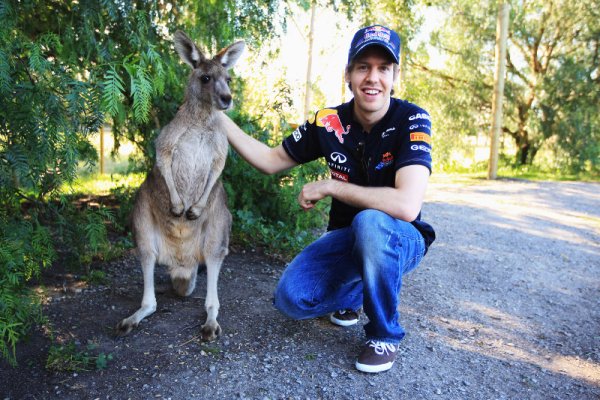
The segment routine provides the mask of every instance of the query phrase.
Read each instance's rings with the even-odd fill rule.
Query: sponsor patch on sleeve
[[[409,148],[413,151],[422,151],[428,153],[432,152],[430,151],[432,150],[428,147],[424,145],[418,145],[414,144]]]
[[[429,121],[422,121],[418,123],[413,123],[409,125],[408,131],[411,132],[423,132],[427,134],[430,134],[431,130],[431,125]]]
[[[424,142],[428,144],[431,144],[431,137],[428,133],[422,132],[414,132],[410,133],[410,140],[411,142],[416,141],[420,141]]]
[[[427,113],[423,112],[421,113],[417,113],[410,116],[409,116],[408,120],[410,121],[421,120],[430,120],[430,116]]]
[[[296,143],[302,139],[302,134],[299,127],[292,133],[292,135]]]

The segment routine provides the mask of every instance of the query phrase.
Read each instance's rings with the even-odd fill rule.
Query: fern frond
[[[7,94],[11,91],[12,87],[12,78],[10,74],[10,70],[11,68],[9,63],[7,54],[0,48],[0,94]]]
[[[100,214],[96,212],[91,211],[86,214],[87,225],[84,228],[84,230],[90,247],[93,252],[97,252],[107,241],[107,232],[106,227],[102,218]]]
[[[37,43],[32,43],[28,46],[29,48],[29,68],[34,71],[42,73],[46,70],[47,64],[47,60],[43,57],[42,52],[41,46]]]
[[[0,157],[6,161],[15,176],[21,178],[26,176],[30,172],[30,167],[29,158],[20,145],[13,145],[0,155]]]
[[[103,91],[102,100],[103,108],[109,115],[114,116],[119,112],[120,105],[124,97],[124,84],[122,79],[119,75],[114,66],[110,66],[112,67],[105,73],[103,82],[102,83]]]
[[[164,94],[165,82],[165,68],[162,59],[155,49],[155,46],[149,45],[145,55],[147,59],[148,64],[152,66],[152,69],[154,73],[152,78],[153,94],[158,95]]]
[[[142,64],[135,66],[135,75],[131,76],[134,118],[138,122],[146,123],[149,119],[149,115],[151,107],[151,96],[153,89],[151,82],[146,71],[146,66]]]

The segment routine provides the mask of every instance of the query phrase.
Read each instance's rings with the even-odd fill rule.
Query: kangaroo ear
[[[240,57],[245,47],[244,41],[239,41],[222,50],[214,57],[227,69],[232,68]]]
[[[186,36],[186,34],[179,30],[174,33],[174,40],[175,48],[181,59],[193,68],[197,68],[200,63],[205,59],[204,55],[202,53],[190,38]]]

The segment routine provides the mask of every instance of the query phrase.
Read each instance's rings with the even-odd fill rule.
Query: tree
[[[575,100],[579,105],[586,104],[584,113],[591,112],[590,105],[597,103],[600,80],[592,75],[598,67],[597,56],[599,37],[598,11],[593,9],[592,4],[560,0],[523,2],[513,13],[514,27],[510,34],[511,50],[508,56],[509,81],[508,92],[513,104],[511,116],[513,123],[503,129],[514,138],[518,148],[517,160],[521,164],[531,163],[544,141],[551,137],[556,136],[565,139],[565,131],[559,132],[558,127],[566,127],[558,122],[557,117],[590,133],[590,122],[576,121],[582,116],[564,112]],[[568,129],[569,139],[579,143],[582,139],[580,129]],[[594,64],[594,51],[597,59]],[[581,94],[585,99],[578,98]],[[570,155],[577,155],[576,151]]]
[[[540,148],[546,143],[552,142],[556,154],[562,153],[564,162],[568,157],[567,167],[580,170],[585,165],[597,171],[598,147],[598,119],[593,110],[598,102],[598,11],[585,2],[531,0],[511,2],[511,18],[507,62],[505,120],[503,131],[513,139],[517,149],[515,165],[530,165]],[[431,3],[446,14],[445,23],[434,32],[431,44],[447,56],[446,68],[433,70],[428,67],[426,55],[411,61],[412,65],[423,72],[435,82],[432,89],[437,107],[444,111],[443,125],[446,133],[474,134],[479,131],[486,131],[489,118],[493,70],[493,49],[496,2],[476,2],[469,0],[441,1]]]

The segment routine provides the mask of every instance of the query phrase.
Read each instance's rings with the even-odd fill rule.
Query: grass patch
[[[98,347],[94,344],[90,342],[83,350],[79,350],[73,341],[63,345],[53,345],[50,347],[46,364],[46,369],[50,371],[63,372],[75,372],[97,370],[101,370],[106,369],[110,360],[112,360],[112,354],[106,354],[102,352],[98,354],[91,353]]]
[[[142,173],[132,173],[128,174],[95,174],[81,175],[73,182],[69,184],[65,183],[60,190],[63,193],[67,193],[70,195],[107,195],[120,188],[126,188],[131,189],[139,187],[145,178],[146,174]]]
[[[88,274],[83,278],[84,280],[85,281],[91,285],[103,285],[108,283],[108,279],[105,272],[101,270],[90,270]]]
[[[497,179],[519,179],[535,181],[569,181],[600,182],[600,176],[591,172],[585,171],[578,173],[571,173],[561,170],[535,166],[514,166],[505,164],[498,167],[497,174]],[[488,174],[487,163],[479,163],[471,168],[458,168],[441,171],[435,171],[432,175],[432,182],[439,182],[436,177],[441,175],[445,182],[449,180],[450,183],[470,183],[470,181],[483,180],[487,180]]]
[[[202,345],[200,346],[201,350],[202,350],[208,354],[210,354],[214,356],[218,355],[220,353],[220,349],[217,347],[205,345]]]

